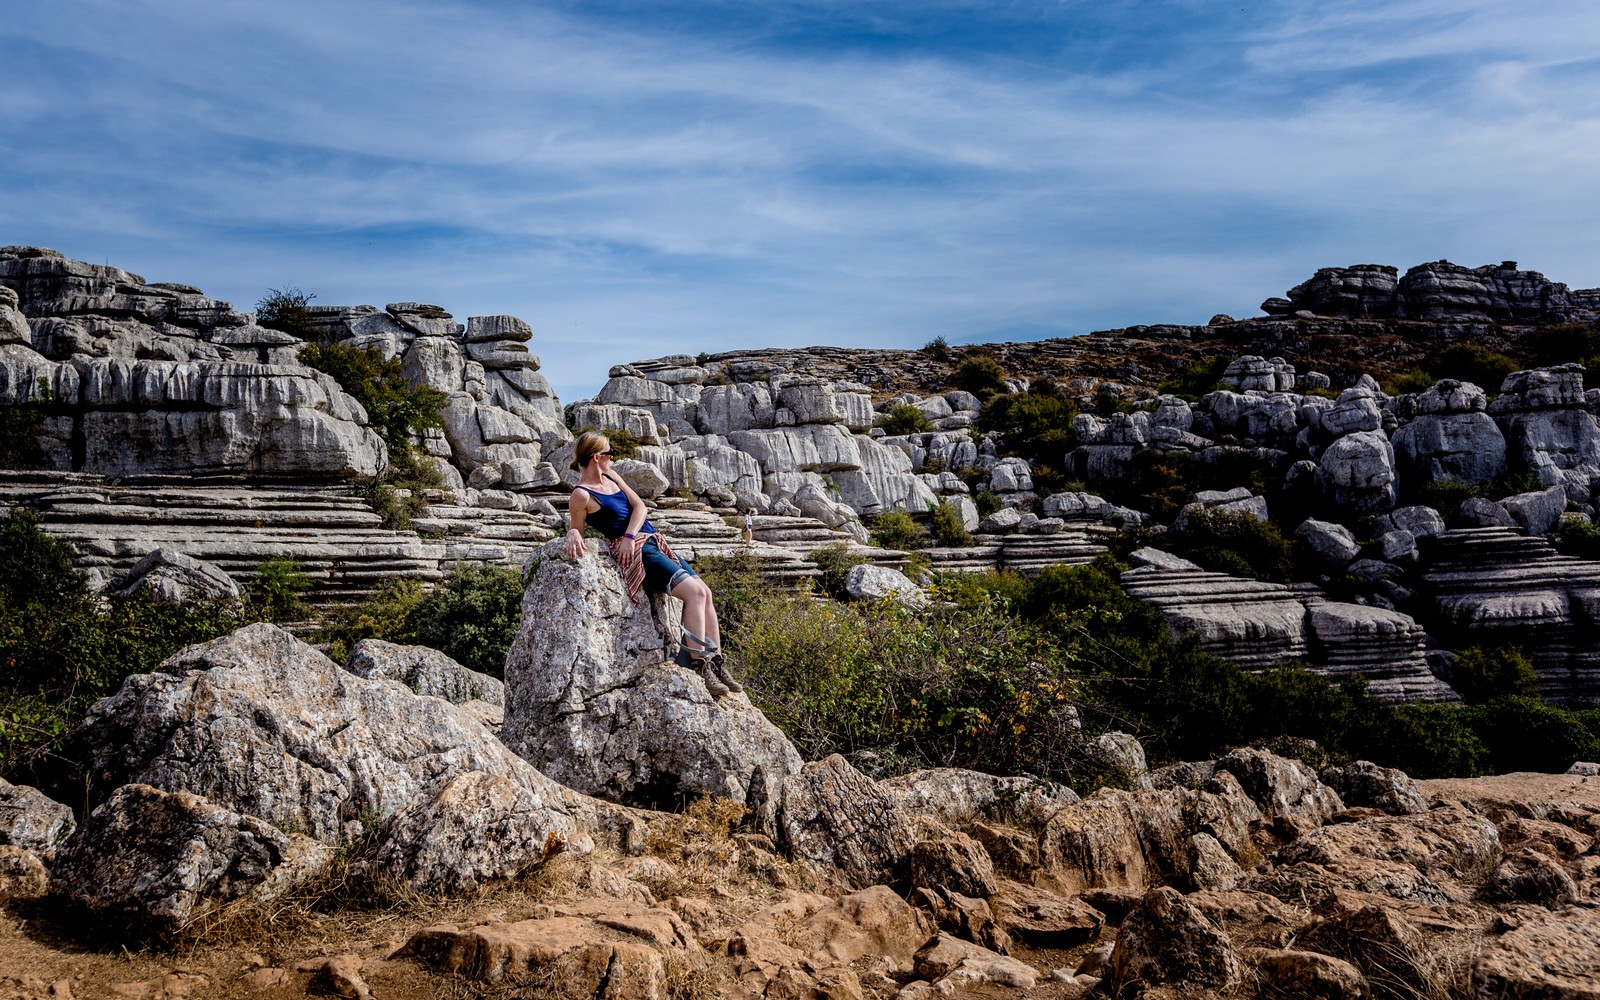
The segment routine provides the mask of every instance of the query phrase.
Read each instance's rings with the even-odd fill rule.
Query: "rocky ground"
[[[711,696],[701,678],[667,660],[677,631],[669,604],[630,604],[608,559],[554,559],[552,548],[528,583],[522,627],[502,685],[424,649],[363,642],[343,668],[279,628],[261,623],[179,653],[95,706],[64,750],[77,764],[47,790],[0,784],[0,998],[213,996],[787,998],[1072,997],[1600,997],[1600,765],[1576,764],[1573,773],[1425,782],[1364,762],[1320,772],[1257,748],[1148,771],[1136,739],[1115,737],[1130,787],[1078,794],[1034,781],[944,769],[873,781],[836,756],[808,763],[741,693]]]
[[[1600,860],[1592,846],[1600,821],[1600,777],[1521,775],[1393,785],[1420,796],[1425,812],[1391,814],[1368,805],[1333,811],[1317,826],[1314,791],[1239,829],[1263,860],[1217,882],[1198,858],[1176,889],[1141,890],[1156,875],[1123,869],[1175,850],[1224,860],[1217,841],[1163,842],[1153,824],[1182,840],[1182,821],[1168,812],[1177,789],[1100,793],[1035,827],[970,823],[999,854],[983,900],[938,888],[854,890],[777,857],[761,836],[727,832],[727,813],[703,808],[686,817],[658,817],[637,854],[557,855],[516,878],[453,899],[362,884],[224,911],[189,928],[176,948],[122,947],[86,938],[73,912],[56,903],[12,899],[0,931],[0,998],[361,995],[392,998],[494,996],[920,996],[916,982],[946,980],[942,995],[1032,998],[1107,995],[1119,984],[1150,997],[1187,982],[1189,996],[1600,996]],[[1283,768],[1282,761],[1239,757],[1225,766]],[[1094,839],[1099,858],[1056,856]],[[1292,782],[1262,792],[1293,795]]]

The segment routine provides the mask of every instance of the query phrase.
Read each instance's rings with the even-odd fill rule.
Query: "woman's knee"
[[[711,598],[711,591],[700,579],[693,577],[687,577],[672,591],[673,595],[686,603],[708,603]]]

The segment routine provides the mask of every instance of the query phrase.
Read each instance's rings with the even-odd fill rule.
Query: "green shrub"
[[[0,469],[36,469],[42,465],[44,456],[39,438],[45,419],[57,410],[59,401],[50,388],[48,380],[41,377],[37,384],[37,391],[29,402],[17,405],[0,406]]]
[[[1406,372],[1391,378],[1383,386],[1384,391],[1390,395],[1413,394],[1425,392],[1439,380],[1435,376],[1419,368],[1412,368]]]
[[[905,761],[914,766],[966,766],[1003,774],[1026,772],[1052,776],[1068,762],[1061,750],[1070,743],[1070,716],[1062,710],[1073,699],[1072,681],[1060,671],[1047,637],[983,603],[915,612],[889,601],[852,605],[776,594],[761,605],[731,640],[732,654],[758,706],[787,733],[808,760],[836,751],[851,756],[870,752],[881,759]]]
[[[441,650],[465,667],[496,677],[503,677],[506,657],[520,622],[524,577],[515,567],[459,564],[445,584],[424,597],[410,613],[406,622],[415,642]]]
[[[416,489],[408,489],[405,495],[384,477],[375,477],[369,480],[359,481],[354,488],[356,494],[365,500],[374,513],[378,515],[382,527],[391,531],[408,531],[412,529],[414,519],[425,514],[428,509],[427,503]]]
[[[74,568],[72,546],[41,531],[32,511],[18,509],[0,521],[0,776],[29,775],[29,783],[38,783],[37,770],[60,755],[62,739],[90,704],[113,691],[127,675],[149,671],[178,649],[228,633],[253,619],[235,602],[195,600],[177,604],[135,597],[100,596],[89,591],[85,576]]]
[[[1489,768],[1492,773],[1523,771],[1561,773],[1577,760],[1591,761],[1600,757],[1600,734],[1586,727],[1578,714],[1525,696],[1509,696],[1471,707],[1465,711],[1473,731],[1488,751]]]
[[[1158,388],[1159,393],[1179,396],[1192,402],[1200,400],[1204,395],[1224,387],[1220,381],[1233,358],[1227,356],[1218,356],[1195,362],[1185,367],[1177,376],[1162,383]]]
[[[952,380],[958,388],[972,393],[987,405],[991,397],[1007,393],[1006,373],[997,356],[988,348],[972,347],[965,350],[952,375]]]
[[[337,606],[326,611],[319,620],[317,640],[329,657],[340,664],[346,662],[355,644],[364,639],[376,639],[410,645],[416,641],[409,624],[410,616],[425,597],[421,584],[413,579],[396,579],[376,588],[366,600],[359,603]]]
[[[272,288],[256,303],[256,321],[259,326],[286,332],[305,340],[312,340],[322,331],[312,319],[308,309],[310,302],[316,298],[315,293],[307,293],[294,286],[287,286],[281,289]]]
[[[887,435],[898,436],[926,432],[933,429],[933,424],[927,413],[912,404],[893,404],[878,416],[876,423]]]
[[[423,463],[412,437],[429,429],[441,428],[446,396],[437,390],[413,384],[404,376],[400,357],[385,359],[377,348],[338,343],[326,345],[311,343],[301,347],[298,356],[302,363],[328,374],[366,410],[371,427],[386,444],[392,465],[400,474],[395,480],[404,485]]]
[[[941,546],[950,547],[968,547],[974,544],[974,538],[963,522],[959,507],[955,503],[930,503],[930,529],[936,543]]]
[[[980,517],[987,517],[1001,509],[1002,504],[997,494],[990,490],[985,489],[979,491],[974,498],[975,505]]]
[[[841,598],[846,595],[845,584],[849,572],[853,567],[869,561],[864,557],[856,554],[847,543],[837,542],[811,550],[808,558],[820,569],[818,583],[824,593]]]
[[[1576,362],[1587,365],[1600,348],[1597,338],[1600,331],[1590,325],[1579,323],[1564,323],[1541,328],[1527,339],[1525,347],[1531,365],[1541,367]]]
[[[1006,454],[1024,457],[1034,465],[1033,478],[1047,487],[1054,485],[1051,469],[1060,469],[1077,443],[1072,428],[1077,409],[1074,403],[1057,395],[1029,392],[996,396],[987,402],[978,420],[981,430],[999,432],[1001,447]]]
[[[703,557],[694,563],[696,571],[713,593],[722,631],[731,632],[739,628],[749,610],[767,596],[773,588],[762,580],[759,572],[763,561],[751,551],[738,551],[731,555]]]
[[[1473,383],[1492,396],[1498,394],[1505,377],[1522,367],[1515,359],[1476,344],[1451,344],[1438,352],[1430,361],[1428,368],[1440,378],[1450,378]]]
[[[1260,520],[1249,514],[1213,508],[1195,512],[1189,516],[1180,548],[1186,557],[1210,570],[1267,581],[1288,581],[1294,578],[1295,561],[1293,545],[1274,523]]]
[[[258,565],[256,575],[248,587],[251,603],[256,613],[265,621],[277,622],[306,620],[310,615],[310,610],[302,598],[313,588],[313,580],[302,571],[298,562],[292,559],[267,560]]]
[[[922,352],[938,362],[948,361],[951,355],[951,350],[945,337],[937,336],[923,346]]]
[[[1555,537],[1555,544],[1558,550],[1564,554],[1586,559],[1600,559],[1600,527],[1587,520],[1577,517],[1563,517],[1560,527]]]
[[[1477,704],[1503,697],[1538,697],[1538,682],[1532,663],[1519,649],[1506,647],[1488,650],[1477,647],[1469,647],[1460,651],[1450,671],[1449,682],[1468,704]]]
[[[892,549],[914,549],[924,546],[927,540],[925,532],[908,513],[892,511],[873,516],[866,520],[871,542],[875,546]]]

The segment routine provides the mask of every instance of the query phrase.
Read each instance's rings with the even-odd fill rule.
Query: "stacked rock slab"
[[[1559,555],[1545,538],[1524,535],[1510,527],[1455,529],[1436,537],[1422,552],[1425,589],[1431,596],[1434,621],[1429,624],[1437,636],[1451,648],[1517,646],[1532,659],[1544,698],[1578,704],[1590,700],[1600,684],[1600,655],[1589,638],[1600,625],[1600,563]]]
[[[438,582],[460,563],[523,565],[537,547],[556,533],[537,516],[521,511],[434,503],[429,509],[429,526],[440,525],[439,537],[423,538],[414,531],[388,531],[363,500],[339,489],[208,486],[117,486],[100,477],[77,474],[6,473],[0,476],[0,508],[25,507],[36,511],[45,531],[74,545],[78,566],[102,583],[117,582],[154,549],[171,548],[224,572],[238,583],[248,583],[264,560],[294,559],[314,583],[310,602],[317,605],[360,598],[384,582],[396,579]]]
[[[207,476],[302,482],[377,475],[389,461],[363,410],[330,376],[299,363],[300,337],[257,325],[254,317],[181,284],[152,283],[120,269],[69,260],[52,250],[5,246],[0,257],[0,406],[35,401],[46,386],[53,411],[41,431],[42,468],[122,477]],[[401,361],[409,379],[447,394],[445,433],[426,435],[422,443],[451,487],[484,467],[492,483],[556,482],[553,470],[537,471],[541,456],[570,440],[558,402],[527,346],[533,331],[515,316],[471,317],[464,328],[439,306],[404,301],[386,306],[306,307],[303,311],[314,340],[358,346]]]
[[[1173,559],[1167,566],[1147,565],[1122,573],[1121,584],[1129,595],[1156,605],[1177,635],[1197,634],[1201,649],[1249,668],[1261,668],[1294,660],[1306,662],[1317,672],[1334,680],[1353,675],[1365,676],[1373,693],[1387,700],[1456,701],[1456,693],[1431,673],[1424,654],[1427,635],[1408,615],[1367,606],[1328,601],[1312,586],[1268,583],[1208,572]]]

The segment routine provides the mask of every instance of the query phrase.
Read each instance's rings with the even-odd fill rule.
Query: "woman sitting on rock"
[[[571,467],[582,475],[570,498],[570,525],[566,537],[566,555],[574,561],[587,552],[582,533],[588,524],[606,536],[631,600],[636,599],[641,588],[666,592],[683,603],[682,638],[675,662],[701,674],[712,697],[743,690],[727,671],[720,645],[720,632],[711,590],[671,548],[646,518],[646,504],[611,467],[612,446],[605,435],[591,431],[579,435]]]

